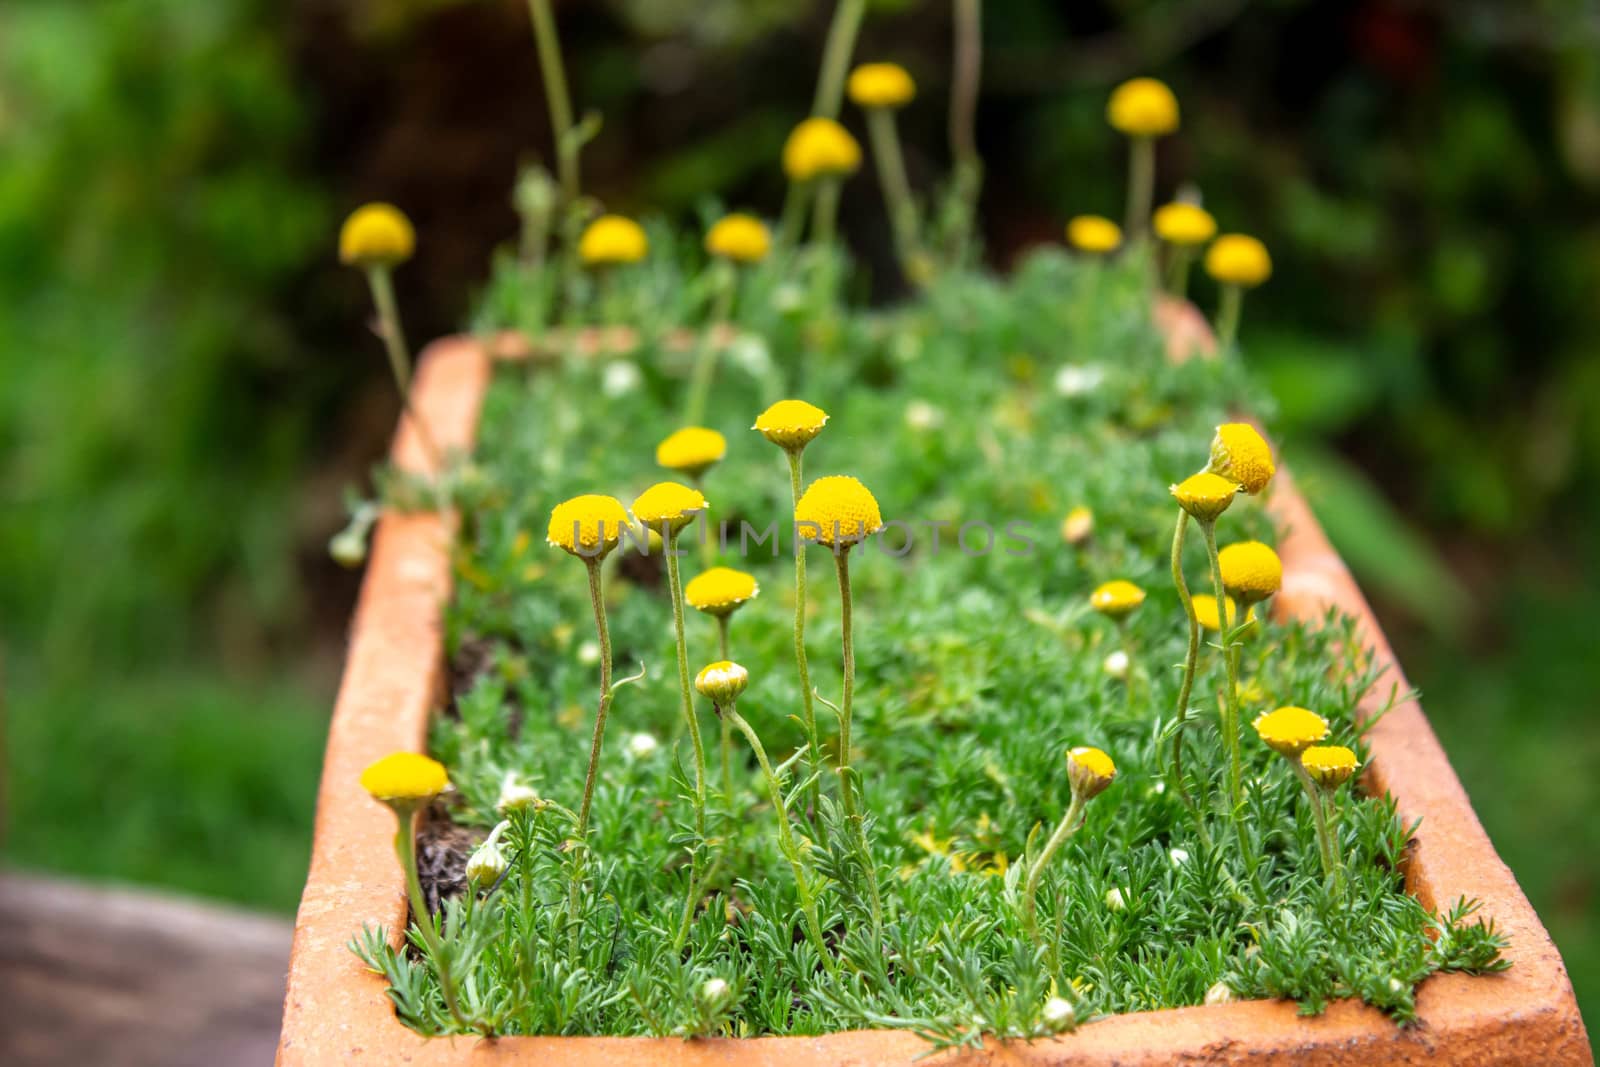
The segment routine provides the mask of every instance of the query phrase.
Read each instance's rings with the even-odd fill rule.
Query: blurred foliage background
[[[417,221],[421,253],[397,279],[411,334],[419,339],[460,328],[497,245],[514,240],[513,174],[551,143],[523,0],[210,0],[27,0],[0,8],[0,620],[6,687],[6,858],[14,864],[167,885],[289,910],[303,881],[320,751],[357,579],[326,562],[325,540],[343,524],[341,488],[362,483],[397,414],[358,278],[333,264],[334,226],[353,204],[393,199]],[[1581,0],[1085,0],[1008,0],[987,5],[979,140],[988,168],[983,207],[989,261],[1002,268],[1028,243],[1055,240],[1070,213],[1121,214],[1124,150],[1102,122],[1109,87],[1144,72],[1172,83],[1184,107],[1184,131],[1161,145],[1160,196],[1195,189],[1225,226],[1259,234],[1273,250],[1278,273],[1247,305],[1242,344],[1281,401],[1272,426],[1318,513],[1370,592],[1487,827],[1561,944],[1588,1015],[1600,1014],[1600,737],[1595,620],[1600,611],[1600,81],[1600,14]],[[777,149],[809,98],[831,5],[810,0],[577,0],[556,5],[579,108],[600,110],[606,125],[584,156],[587,187],[616,209],[686,216],[710,194],[774,214],[781,196]],[[875,0],[856,56],[904,62],[923,95],[901,118],[913,178],[924,191],[944,169],[950,10],[942,1]],[[864,176],[846,194],[842,221],[882,300],[899,295],[875,184]]]

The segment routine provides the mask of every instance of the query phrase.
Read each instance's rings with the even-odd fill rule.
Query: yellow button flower
[[[1219,562],[1224,588],[1242,603],[1248,605],[1274,595],[1280,590],[1282,582],[1282,567],[1280,559],[1272,548],[1260,542],[1251,541],[1232,544],[1223,548],[1219,554]]]
[[[898,64],[886,62],[859,65],[849,76],[847,90],[851,100],[858,106],[867,109],[897,109],[911,102],[915,95],[915,84],[908,72]]]
[[[787,399],[772,404],[757,418],[752,428],[760,432],[771,442],[790,452],[802,449],[821,432],[830,416],[821,409],[803,400]]]
[[[589,223],[580,237],[578,251],[581,261],[588,266],[609,266],[634,263],[643,259],[648,251],[648,240],[643,228],[635,221],[622,215],[606,214]]]
[[[1323,717],[1305,708],[1294,706],[1285,706],[1259,716],[1253,721],[1253,726],[1263,742],[1282,755],[1293,758],[1325,739],[1329,731],[1328,723]]]
[[[650,529],[661,530],[665,527],[668,532],[675,534],[691,523],[699,514],[707,509],[708,503],[701,491],[673,482],[660,482],[647,489],[636,498],[632,507],[633,516]]]
[[[1069,220],[1066,229],[1066,237],[1069,244],[1082,251],[1094,254],[1105,254],[1116,250],[1121,245],[1122,235],[1120,227],[1111,220],[1099,215],[1078,215]]]
[[[1271,259],[1264,245],[1256,238],[1239,234],[1227,234],[1217,238],[1207,251],[1204,263],[1206,271],[1219,283],[1249,288],[1259,286],[1270,278],[1272,271]]]
[[[1112,618],[1120,619],[1129,615],[1143,603],[1146,597],[1145,591],[1134,583],[1126,580],[1113,580],[1102,584],[1093,591],[1090,598],[1091,606],[1097,611]]]
[[[426,756],[408,752],[395,752],[381,758],[368,766],[360,775],[360,785],[374,798],[387,803],[415,804],[431,800],[449,789],[448,773],[442,764]]]
[[[620,502],[611,496],[591,494],[576,497],[558,504],[552,511],[547,534],[547,543],[562,549],[573,555],[590,560],[602,559],[616,547],[629,520],[626,510]]]
[[[1070,748],[1066,755],[1068,775],[1074,795],[1085,801],[1101,793],[1113,783],[1118,772],[1112,759],[1102,749],[1086,746]]]
[[[1172,244],[1189,247],[1202,245],[1216,235],[1217,227],[1216,222],[1209,212],[1197,205],[1180,201],[1163,205],[1154,212],[1152,222],[1155,233],[1162,239]]]
[[[686,427],[673,433],[658,444],[655,455],[658,465],[697,478],[726,456],[726,440],[720,432],[702,427]]]
[[[363,205],[350,214],[341,228],[339,238],[339,257],[342,264],[363,267],[393,267],[411,258],[415,245],[415,233],[411,223],[404,213],[391,204],[378,202]]]
[[[1214,632],[1219,632],[1219,614],[1215,596],[1208,594],[1197,594],[1192,597],[1192,604],[1198,621],[1202,628]],[[1228,623],[1231,628],[1237,620],[1237,605],[1232,597],[1225,597]],[[1246,612],[1245,618],[1248,623],[1254,619],[1254,608]]]
[[[858,169],[861,163],[861,150],[857,141],[836,120],[814,116],[804,120],[792,131],[783,148],[782,160],[785,173],[793,181],[804,182],[823,177],[851,175]]]
[[[1311,746],[1301,754],[1301,764],[1314,782],[1327,789],[1335,789],[1351,778],[1360,765],[1353,750],[1343,746]]]
[[[707,253],[741,263],[754,263],[765,259],[769,253],[771,242],[769,229],[761,220],[749,214],[733,213],[718,220],[707,232],[704,243]]]
[[[794,517],[799,535],[806,540],[812,540],[829,547],[849,547],[881,529],[884,525],[878,503],[871,492],[856,478],[848,476],[828,476],[817,480],[805,491],[795,508]]]
[[[1237,482],[1210,472],[1203,472],[1191,476],[1180,483],[1170,487],[1170,491],[1184,511],[1202,523],[1213,522],[1228,508],[1240,488]]]
[[[690,581],[684,588],[684,597],[691,606],[709,615],[723,618],[759,594],[759,586],[754,576],[731,568],[718,566],[707,570]]]
[[[1270,446],[1254,427],[1246,423],[1230,423],[1219,425],[1211,447],[1209,471],[1235,482],[1249,494],[1256,495],[1267,487],[1275,473],[1275,467]]]
[[[1179,124],[1179,112],[1178,103],[1172,91],[1162,81],[1142,76],[1125,82],[1117,87],[1110,98],[1107,109],[1108,123],[1128,137],[1158,137],[1177,131]]]
[[[699,693],[719,706],[725,706],[736,700],[748,686],[749,674],[745,667],[730,661],[719,661],[707,665],[698,672],[694,683]]]

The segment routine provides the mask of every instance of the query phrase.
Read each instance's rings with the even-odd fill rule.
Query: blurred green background
[[[326,561],[325,540],[343,524],[342,488],[362,484],[397,415],[359,279],[333,264],[334,229],[345,211],[367,198],[393,199],[417,221],[421,252],[398,278],[410,332],[419,339],[460,327],[496,246],[515,237],[510,183],[550,142],[523,0],[210,0],[29,0],[0,8],[0,614],[5,690],[5,859],[17,865],[164,885],[289,911],[303,881],[320,753],[357,578]],[[1561,945],[1588,1016],[1600,1016],[1600,735],[1595,624],[1600,605],[1600,19],[1588,2],[1010,0],[988,4],[979,139],[989,170],[983,206],[988,259],[999,268],[1080,211],[1120,215],[1124,154],[1101,117],[1112,84],[1148,72],[1172,83],[1184,106],[1184,131],[1161,145],[1161,196],[1194,187],[1226,227],[1259,234],[1273,250],[1278,273],[1247,305],[1242,343],[1281,401],[1272,426],[1325,523],[1373,598],[1488,829]],[[808,101],[831,5],[800,0],[615,0],[556,5],[578,103],[606,119],[585,157],[586,185],[616,209],[686,215],[710,193],[774,214],[781,197],[777,147]],[[944,170],[949,4],[874,2],[856,55],[900,60],[917,76],[923,97],[901,117],[913,179],[924,190]],[[863,176],[845,194],[844,224],[884,300],[897,294],[875,183]]]

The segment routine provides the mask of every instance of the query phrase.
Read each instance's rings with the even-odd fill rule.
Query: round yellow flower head
[[[342,264],[363,267],[393,267],[411,258],[415,245],[415,232],[407,216],[392,204],[378,202],[363,205],[350,214],[341,228],[339,238],[339,257]]]
[[[836,121],[825,117],[814,116],[804,120],[792,131],[783,148],[782,160],[785,173],[793,181],[804,182],[823,177],[851,175],[860,167],[861,149],[855,138]]]
[[[1107,107],[1107,119],[1114,128],[1128,137],[1157,137],[1175,132],[1180,124],[1178,103],[1172,91],[1162,82],[1153,78],[1141,77],[1124,82],[1114,90]]]
[[[726,440],[720,432],[702,427],[685,427],[673,433],[658,444],[655,455],[656,461],[662,467],[681,472],[692,478],[697,478],[726,456]]]
[[[426,756],[408,752],[395,752],[381,758],[368,766],[360,775],[360,785],[374,798],[392,806],[414,806],[431,800],[449,789],[448,773],[442,764]]]
[[[1238,482],[1211,472],[1203,472],[1191,476],[1180,483],[1170,487],[1170,491],[1185,512],[1203,523],[1214,522],[1229,506],[1240,488]]]
[[[1120,227],[1111,220],[1099,215],[1078,215],[1069,220],[1066,229],[1066,240],[1074,247],[1084,252],[1095,254],[1105,254],[1116,250],[1121,245],[1122,235]]]
[[[915,95],[915,84],[908,72],[900,65],[889,62],[861,64],[849,76],[847,90],[851,100],[862,109],[897,109],[911,102]]]
[[[718,617],[726,617],[759,594],[759,586],[754,576],[731,568],[718,566],[707,570],[690,581],[684,589],[684,597],[691,606],[707,614]]]
[[[1226,234],[1217,238],[1207,251],[1204,263],[1206,271],[1219,283],[1249,288],[1259,286],[1270,278],[1272,271],[1271,259],[1264,245],[1254,237],[1238,234]]]
[[[1282,755],[1293,758],[1325,739],[1329,731],[1328,723],[1323,717],[1305,708],[1294,706],[1285,706],[1258,716],[1253,722],[1253,726],[1263,742]]]
[[[1183,246],[1197,246],[1205,243],[1215,236],[1217,229],[1216,222],[1209,212],[1197,205],[1180,201],[1176,201],[1157,208],[1152,217],[1152,226],[1158,237],[1172,244]]]
[[[1192,597],[1192,603],[1198,622],[1203,629],[1218,633],[1220,621],[1216,598],[1210,594],[1197,594]],[[1233,626],[1237,620],[1237,605],[1232,597],[1225,597],[1228,625]],[[1247,611],[1245,618],[1247,623],[1254,621],[1254,608]]]
[[[588,493],[560,503],[552,511],[547,534],[547,542],[585,560],[601,560],[616,547],[629,520],[627,512],[620,501],[610,496]]]
[[[761,220],[749,214],[733,213],[718,220],[707,232],[704,243],[707,253],[740,263],[754,263],[765,259],[769,253],[771,241],[769,228]]]
[[[794,517],[799,535],[806,540],[813,540],[831,548],[847,548],[881,529],[884,525],[878,503],[871,492],[856,478],[848,476],[829,476],[815,480],[804,493],[795,508]]]
[[[677,534],[709,506],[701,491],[673,482],[660,482],[647,489],[636,498],[632,507],[633,516],[648,528],[661,531],[664,527],[668,534]]]
[[[822,409],[802,400],[789,399],[779,401],[768,407],[756,420],[752,428],[760,432],[771,442],[790,452],[802,449],[821,432],[829,417]]]
[[[1113,783],[1117,774],[1113,760],[1098,747],[1078,746],[1068,750],[1066,757],[1069,779],[1074,795],[1086,801],[1101,793]]]
[[[1064,518],[1061,527],[1061,533],[1064,541],[1073,545],[1082,545],[1092,536],[1094,524],[1094,513],[1089,507],[1080,505],[1071,509]]]
[[[749,679],[748,671],[742,665],[729,661],[718,661],[703,667],[696,676],[695,685],[698,692],[719,706],[725,706],[736,700],[746,689]]]
[[[1208,469],[1211,473],[1233,480],[1250,495],[1258,494],[1267,487],[1275,473],[1275,466],[1270,447],[1254,427],[1246,423],[1230,423],[1219,425],[1211,447],[1211,457]]]
[[[1126,580],[1113,580],[1102,584],[1093,591],[1090,599],[1091,605],[1096,611],[1115,619],[1122,619],[1129,615],[1143,603],[1146,597],[1145,591],[1134,583]]]
[[[1301,754],[1301,764],[1315,783],[1327,789],[1335,789],[1351,778],[1360,765],[1355,753],[1349,748],[1342,746],[1311,746]]]
[[[643,228],[635,221],[622,215],[606,214],[589,223],[580,237],[578,251],[581,261],[587,266],[609,266],[634,263],[643,259],[648,251],[648,240]]]
[[[1282,586],[1282,567],[1280,559],[1272,548],[1260,542],[1248,541],[1225,546],[1219,554],[1219,562],[1224,588],[1243,604],[1249,605],[1276,594]]]

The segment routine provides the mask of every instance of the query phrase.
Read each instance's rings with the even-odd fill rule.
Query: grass
[[[395,954],[370,930],[358,948],[389,975],[400,1016],[427,1033],[450,1029],[435,979],[440,954],[459,978],[469,1017],[500,1033],[807,1034],[867,1026],[910,1028],[940,1045],[1051,1032],[1065,1024],[1043,1011],[1051,996],[1069,1001],[1075,1018],[1201,1002],[1208,995],[1289,996],[1313,1012],[1335,996],[1357,995],[1408,1022],[1415,983],[1434,969],[1494,967],[1498,939],[1464,913],[1434,918],[1403,893],[1394,865],[1408,835],[1385,800],[1344,795],[1338,821],[1347,888],[1335,891],[1321,875],[1309,812],[1287,767],[1246,733],[1245,830],[1240,841],[1211,807],[1202,833],[1166,782],[1163,762],[1185,635],[1166,560],[1175,511],[1165,487],[1205,463],[1212,429],[1234,405],[1267,408],[1232,360],[1169,366],[1148,318],[1145,264],[1136,257],[1103,269],[1048,251],[1030,258],[1011,280],[952,273],[914,304],[883,314],[840,313],[778,263],[745,280],[741,340],[719,374],[709,422],[729,436],[729,457],[705,479],[715,518],[787,525],[789,491],[781,453],[747,429],[766,402],[792,391],[831,412],[830,425],[806,453],[807,475],[856,474],[905,528],[883,537],[903,555],[870,545],[853,552],[858,662],[854,756],[885,918],[881,935],[870,920],[866,873],[838,811],[836,774],[803,760],[791,644],[792,583],[788,539],[732,562],[756,573],[764,592],[733,619],[732,654],[753,676],[739,707],[787,775],[795,832],[806,837],[832,960],[822,961],[800,926],[797,890],[748,748],[739,744],[733,797],[714,787],[707,840],[694,833],[670,619],[658,561],[621,553],[607,565],[607,596],[619,672],[646,664],[648,679],[618,692],[601,766],[575,950],[560,907],[573,850],[562,847],[582,788],[597,671],[582,566],[538,540],[553,504],[586,491],[631,498],[659,478],[652,446],[677,426],[683,357],[648,344],[652,324],[693,315],[694,288],[669,254],[599,294],[604,317],[636,315],[648,340],[628,371],[576,359],[501,373],[489,394],[447,622],[450,646],[479,667],[432,740],[458,788],[452,818],[489,828],[507,774],[529,781],[551,804],[513,817],[505,837],[512,865],[494,891],[448,905],[441,953]],[[1351,716],[1363,687],[1337,624],[1276,628],[1246,645],[1243,670],[1255,695],[1245,715],[1289,703],[1315,708],[1333,723],[1333,742],[1362,746]],[[1043,876],[1040,944],[1028,938],[1017,912],[1018,863],[1067,808],[1066,747],[1102,746],[1121,772]],[[835,701],[840,687],[838,596],[825,555],[813,550],[808,643],[813,684]],[[1134,699],[1102,667],[1119,638],[1086,604],[1094,585],[1121,576],[1151,593],[1131,622]],[[1213,721],[1221,663],[1208,649],[1194,702],[1189,789],[1216,800],[1223,760]],[[712,876],[682,952],[673,939],[694,851]],[[1271,534],[1260,507],[1241,500],[1220,523],[1223,542]],[[1096,534],[1082,549],[1061,544],[1059,518],[1077,504],[1095,510]],[[533,326],[542,312],[518,306],[515,275],[502,275],[487,305]],[[690,618],[690,670],[717,657],[711,620]],[[952,542],[965,523],[998,531],[992,550],[963,552]],[[1203,555],[1191,537],[1190,587],[1205,589]],[[820,809],[796,804],[814,774],[824,785]],[[664,743],[643,757],[627,741],[642,733]],[[702,733],[718,736],[709,708],[699,703]]]

